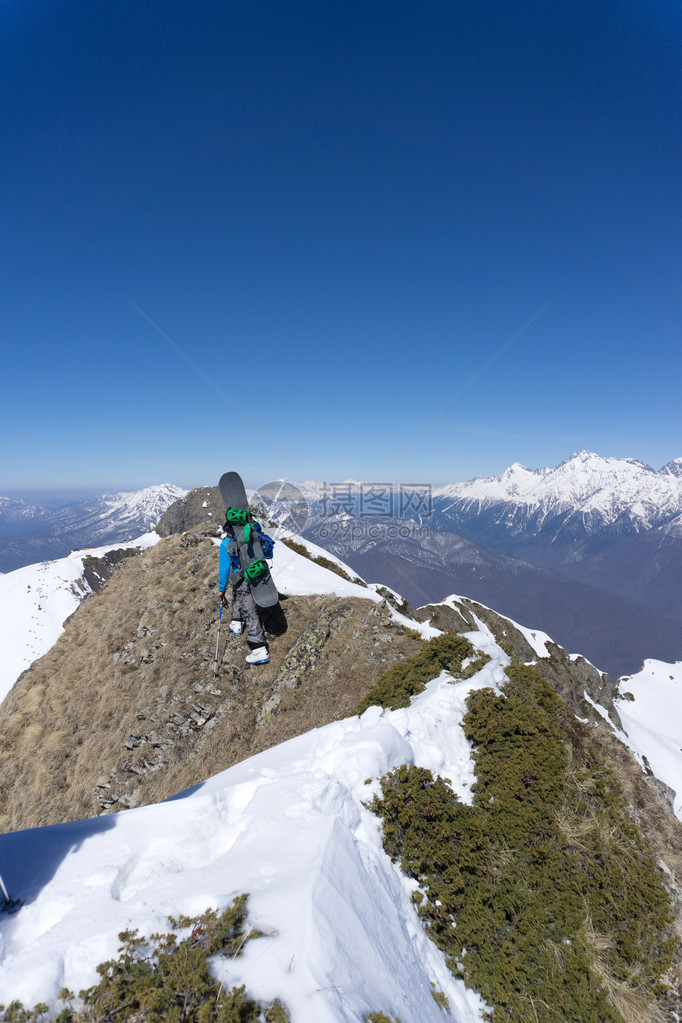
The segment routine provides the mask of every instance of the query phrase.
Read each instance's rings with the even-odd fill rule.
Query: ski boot
[[[246,657],[246,664],[251,665],[264,664],[269,662],[269,653],[266,646],[259,646],[251,651]]]

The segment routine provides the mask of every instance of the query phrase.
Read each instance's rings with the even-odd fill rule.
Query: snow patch
[[[653,774],[675,791],[673,810],[677,817],[682,820],[682,661],[671,664],[648,658],[639,672],[621,681],[622,695],[614,701],[625,731],[619,734],[642,765],[648,764]],[[626,698],[625,693],[630,694],[634,699]]]
[[[432,984],[447,995],[455,1023],[479,1023],[483,1018],[483,1001],[450,974],[441,952],[428,940],[410,899],[413,887],[383,852],[378,821],[365,807],[383,774],[403,763],[425,766],[447,778],[460,797],[468,801],[474,776],[469,746],[460,725],[468,692],[490,681],[485,670],[472,680],[454,684],[443,676],[431,682],[409,707],[394,712],[371,707],[364,715],[328,725],[258,755],[165,803],[79,822],[0,836],[0,860],[10,893],[26,902],[17,915],[0,917],[0,990],[5,1001],[20,997],[29,1006],[42,999],[53,1005],[61,985],[77,990],[96,982],[95,965],[116,953],[119,931],[134,927],[146,934],[167,928],[167,916],[224,906],[239,892],[249,892],[249,921],[268,935],[247,944],[243,958],[217,964],[218,976],[227,985],[244,983],[250,995],[263,999],[283,998],[295,1020],[346,1023],[378,1010],[403,1018],[404,1023],[442,1023],[443,1013],[431,997]]]

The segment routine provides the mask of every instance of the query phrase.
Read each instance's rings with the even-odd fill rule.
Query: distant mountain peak
[[[588,450],[581,450],[570,455],[557,466],[555,471],[565,467],[575,468],[581,466],[593,468],[605,472],[617,472],[627,466],[653,473],[657,472],[652,467],[638,459],[613,456],[604,456]]]
[[[180,487],[169,483],[164,483],[146,487],[136,491],[119,493],[111,495],[107,494],[103,495],[103,499],[109,511],[118,513],[121,517],[132,517],[144,519],[147,527],[154,525],[163,513],[173,502],[187,495],[187,491]]]
[[[678,477],[682,477],[682,457],[678,457],[669,462],[659,470],[660,474],[665,476],[665,475]]]

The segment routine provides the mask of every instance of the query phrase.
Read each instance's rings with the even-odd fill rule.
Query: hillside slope
[[[429,532],[416,538],[393,538],[388,529],[386,538],[356,541],[351,545],[332,543],[333,550],[365,578],[379,579],[403,594],[413,606],[442,599],[454,590],[489,605],[529,626],[542,628],[569,650],[578,651],[615,677],[638,670],[645,659],[655,655],[657,659],[673,661],[682,656],[682,625],[600,588],[597,567],[590,585],[484,547],[451,532]],[[674,577],[675,562],[665,569],[666,577]],[[652,534],[645,534],[640,540],[645,542]],[[673,586],[680,584],[676,576]]]
[[[353,712],[365,690],[389,663],[413,652],[420,640],[408,634],[374,592],[338,577],[278,543],[274,569],[282,579],[284,617],[269,621],[271,663],[251,670],[243,662],[248,648],[222,628],[219,678],[213,676],[217,628],[217,549],[211,534],[191,532],[173,535],[121,563],[100,593],[86,598],[53,648],[20,677],[0,708],[0,831],[33,827],[162,800],[267,747]]]

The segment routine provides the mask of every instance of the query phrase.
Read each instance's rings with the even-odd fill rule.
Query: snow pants
[[[232,620],[241,621],[246,629],[248,642],[259,646],[265,644],[265,636],[254,599],[246,582],[241,582],[233,591]]]

